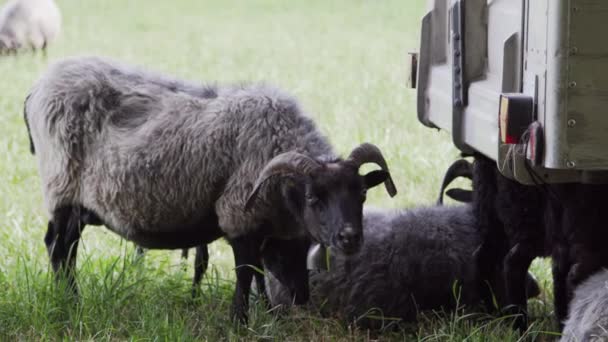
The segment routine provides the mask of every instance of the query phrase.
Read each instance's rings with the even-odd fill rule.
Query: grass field
[[[342,154],[365,140],[379,145],[386,155],[400,194],[391,200],[381,188],[372,192],[367,203],[381,207],[408,207],[432,203],[436,197],[442,173],[458,155],[447,135],[424,127],[417,122],[413,92],[407,89],[406,51],[416,49],[418,25],[426,0],[309,0],[303,1],[253,0],[247,1],[225,0],[131,0],[127,1],[59,0],[65,24],[61,38],[50,47],[48,58],[31,54],[0,58],[0,180],[0,313],[0,340],[76,339],[81,340],[262,340],[357,340],[380,339],[439,341],[516,341],[520,338],[501,320],[451,314],[423,316],[419,324],[379,333],[357,330],[330,319],[320,318],[300,310],[280,319],[254,304],[248,328],[233,326],[227,318],[234,280],[232,253],[223,241],[211,245],[211,267],[205,278],[202,297],[193,301],[190,296],[191,265],[185,272],[178,252],[152,251],[142,260],[135,259],[132,246],[103,228],[85,230],[78,259],[78,280],[82,297],[78,305],[70,301],[53,284],[43,240],[46,222],[34,156],[30,156],[21,107],[29,87],[51,61],[69,55],[96,54],[109,56],[188,79],[223,82],[263,80],[282,87],[295,94]],[[537,261],[532,268],[544,287],[543,296],[532,301],[533,333],[553,330],[548,261]]]

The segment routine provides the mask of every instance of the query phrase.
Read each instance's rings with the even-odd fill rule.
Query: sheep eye
[[[367,189],[363,189],[360,194],[361,199],[364,201],[365,201],[367,193]]]
[[[306,201],[307,201],[309,205],[314,205],[318,203],[318,199],[319,200],[317,196],[312,195],[308,194],[310,195],[306,195]]]

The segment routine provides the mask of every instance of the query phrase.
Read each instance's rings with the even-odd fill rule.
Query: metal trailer
[[[424,125],[451,131],[454,144],[465,153],[479,152],[495,160],[503,174],[524,184],[569,182],[608,183],[608,0],[428,0],[428,11],[422,20],[420,52],[412,55],[412,85],[417,88],[417,110],[419,119]]]

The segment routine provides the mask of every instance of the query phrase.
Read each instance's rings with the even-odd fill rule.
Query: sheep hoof
[[[523,335],[526,331],[528,327],[528,316],[526,310],[516,305],[510,305],[505,307],[504,311],[507,316],[510,316],[514,318],[513,325],[513,329],[517,330]]]
[[[248,323],[248,317],[245,309],[241,306],[234,306],[234,304],[231,310],[231,316],[234,323],[242,324],[242,325],[246,326]]]
[[[191,296],[193,300],[196,300],[201,294],[201,289],[196,286],[192,286],[191,292]]]

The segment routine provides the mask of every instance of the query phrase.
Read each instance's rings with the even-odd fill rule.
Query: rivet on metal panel
[[[579,8],[575,6],[573,7],[572,8],[572,12],[577,13],[579,10]]]
[[[575,168],[576,164],[574,161],[567,161],[566,166],[569,168]]]
[[[453,38],[455,40],[460,40],[461,37],[460,36],[458,33],[454,33]]]
[[[575,81],[571,81],[568,86],[571,88],[575,88],[577,86],[577,82]]]
[[[578,48],[576,47],[572,47],[570,50],[570,55],[576,55],[578,52]]]
[[[569,119],[567,122],[568,127],[574,127],[576,124],[576,120],[574,119]]]

